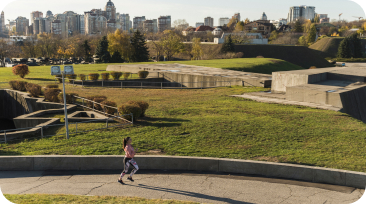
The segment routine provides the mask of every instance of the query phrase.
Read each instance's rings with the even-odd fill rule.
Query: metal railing
[[[110,118],[102,119],[96,119],[88,121],[81,122],[69,123],[69,127],[75,125],[75,129],[71,129],[70,134],[76,134],[106,129],[111,128],[124,126],[128,125],[133,124],[132,122],[126,123],[120,123],[115,121],[111,123],[117,123],[117,125],[110,125],[110,120],[113,119],[117,119],[115,118],[121,119],[118,117],[108,117]],[[32,127],[4,130],[0,131],[0,133],[4,133],[3,138],[4,138],[0,143],[6,143],[11,140],[11,141],[18,140],[23,140],[23,138],[8,139],[7,135],[11,136],[12,135],[8,133],[15,133],[19,131],[23,131],[18,134],[30,135],[33,134],[37,134],[38,131],[40,131],[40,136],[36,137],[30,137],[31,139],[51,137],[56,136],[65,135],[65,133],[59,134],[46,135],[44,134],[44,130],[45,130],[52,127],[63,127],[66,125],[64,124],[56,124],[52,125],[49,125]],[[82,124],[91,123],[95,123],[97,122],[102,122],[106,124],[105,126],[106,127],[87,130],[81,130],[80,132],[80,126],[78,131],[78,125]],[[35,129],[37,130],[26,132],[22,132],[26,130],[33,130],[31,129]],[[123,115],[123,116],[127,116],[131,115],[132,118],[134,116],[131,114]],[[20,137],[22,136],[18,136],[16,137]]]

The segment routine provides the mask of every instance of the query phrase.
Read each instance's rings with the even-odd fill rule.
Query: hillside
[[[243,52],[245,58],[251,58],[259,56],[262,56],[266,58],[274,58],[284,60],[291,63],[302,67],[306,69],[310,68],[311,66],[315,66],[318,68],[332,67],[332,65],[320,55],[322,53],[316,50],[301,46],[292,46],[270,45],[235,45],[236,52]]]
[[[308,48],[321,52],[321,56],[325,58],[328,57],[332,58],[336,58],[337,56],[338,48],[341,42],[344,38],[338,37],[327,37],[329,38],[324,38],[315,43]],[[363,47],[364,49],[366,45],[366,39],[362,39]]]

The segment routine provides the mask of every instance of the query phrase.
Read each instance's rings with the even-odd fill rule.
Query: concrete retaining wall
[[[185,170],[200,171],[222,172],[229,173],[237,173],[279,178],[300,180],[317,183],[322,183],[360,188],[364,189],[366,184],[366,173],[316,167],[290,164],[267,162],[244,160],[194,157],[153,156],[137,156],[135,159],[141,169]],[[64,170],[123,170],[123,156],[5,156],[0,158],[0,171],[12,171],[16,170],[23,171]]]

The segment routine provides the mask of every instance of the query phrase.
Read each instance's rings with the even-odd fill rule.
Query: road
[[[6,171],[0,172],[0,185],[1,189],[4,194],[32,194],[36,193],[49,194],[95,195],[124,196],[132,196],[148,198],[173,199],[206,203],[306,203],[312,204],[337,203],[348,204],[356,201],[363,195],[364,190],[347,187],[289,180],[257,177],[242,175],[216,174],[204,172],[154,171],[147,171],[141,170],[134,176],[135,182],[126,181],[127,176],[124,178],[126,185],[122,185],[117,182],[120,171],[26,171]]]

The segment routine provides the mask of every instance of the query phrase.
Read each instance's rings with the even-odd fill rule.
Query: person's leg
[[[129,160],[124,160],[124,169],[121,174],[119,179],[122,180],[123,176],[127,173],[128,173],[129,167],[130,165]]]
[[[134,161],[133,159],[129,161],[133,166],[134,168],[131,173],[129,177],[127,178],[132,181],[133,181],[132,177],[139,169],[138,165],[137,165],[136,161]]]

